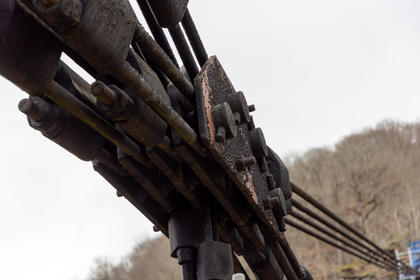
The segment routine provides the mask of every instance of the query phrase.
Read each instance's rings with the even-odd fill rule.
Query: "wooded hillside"
[[[309,193],[348,222],[384,248],[406,248],[411,240],[420,239],[420,187],[420,124],[410,124],[391,122],[382,122],[375,128],[348,136],[337,143],[334,147],[318,148],[310,150],[304,154],[290,157],[286,160],[288,165],[292,181]],[[97,262],[88,280],[146,280],[150,279],[163,280],[182,279],[176,260],[169,258],[168,242],[164,237],[137,245],[129,255],[118,264],[112,264],[103,260]],[[315,279],[395,279],[390,275],[311,238],[290,228],[286,233],[299,259],[312,273]]]
[[[289,168],[292,181],[299,185],[340,216],[383,248],[393,248],[398,247],[405,249],[410,241],[420,238],[420,186],[420,125],[391,122],[383,122],[376,127],[344,138],[332,148],[324,148],[312,149],[303,155],[289,159]],[[371,275],[371,279],[383,279],[383,274],[379,274],[377,270],[370,267],[364,269],[358,273],[354,273],[362,266],[360,262],[350,263],[354,259],[343,253],[290,229],[287,235],[303,263],[309,266],[318,279],[341,279],[336,275]],[[343,273],[336,274],[340,268]]]

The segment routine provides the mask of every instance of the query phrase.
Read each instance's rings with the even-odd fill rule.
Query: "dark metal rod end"
[[[107,86],[102,82],[100,81],[95,81],[91,86],[91,92],[94,96],[98,98],[99,101],[106,105],[110,105],[114,104],[117,100],[117,97],[115,93]]]
[[[18,105],[19,110],[23,113],[30,117],[34,120],[36,121],[40,121],[44,119],[46,114],[47,114],[47,111],[40,107],[29,99],[25,99],[21,100]]]

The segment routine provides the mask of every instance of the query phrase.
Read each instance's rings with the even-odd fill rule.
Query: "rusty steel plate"
[[[255,159],[254,165],[252,161],[239,168],[237,163],[255,157],[250,142],[250,131],[254,129],[251,124],[251,118],[244,116],[235,124],[235,129],[227,128],[226,137],[223,141],[218,141],[218,126],[221,123],[220,116],[217,116],[221,104],[227,103],[233,96],[240,93],[236,92],[233,86],[217,58],[213,55],[207,62],[194,81],[196,91],[197,111],[199,126],[200,138],[220,165],[225,169],[229,176],[256,212],[257,216],[262,216],[268,219],[271,225],[275,224],[277,230],[277,224],[271,213],[265,211],[263,205],[268,196],[269,189],[267,179],[259,160]],[[229,106],[230,108],[235,107],[232,111],[234,115],[240,112],[235,112],[238,106]],[[229,119],[224,125],[229,126]]]

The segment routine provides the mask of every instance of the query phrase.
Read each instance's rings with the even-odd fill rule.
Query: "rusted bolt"
[[[286,203],[283,192],[282,191],[280,188],[278,188],[271,190],[269,193],[270,198],[270,202],[274,210],[280,214],[278,215],[285,216],[287,215],[287,208]]]
[[[249,112],[253,112],[257,109],[256,108],[254,104],[250,105],[248,107]]]
[[[216,133],[217,142],[223,143],[225,139],[235,138],[237,134],[237,129],[235,123],[234,117],[231,109],[228,103],[225,102],[217,105],[212,108],[212,115],[215,127],[217,128]]]
[[[106,105],[110,105],[114,104],[117,100],[117,97],[113,90],[111,89],[102,82],[100,81],[95,81],[91,86],[91,93],[102,103]]]
[[[24,99],[19,102],[18,107],[20,111],[36,121],[42,121],[48,113],[48,109],[41,106],[40,105],[33,102],[29,99]]]
[[[255,157],[251,156],[252,157],[243,158],[239,160],[236,161],[236,166],[238,171],[242,171],[246,170],[247,167],[251,166],[256,164],[256,161]]]
[[[250,131],[249,134],[250,142],[252,150],[255,156],[260,159],[261,158],[266,157],[268,154],[268,148],[266,144],[265,138],[261,128],[257,128],[255,129]]]
[[[124,196],[122,192],[118,191],[116,191],[117,198],[118,197],[123,197]]]

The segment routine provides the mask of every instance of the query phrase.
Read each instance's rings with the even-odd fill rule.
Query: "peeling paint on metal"
[[[202,87],[204,102],[204,107],[207,118],[207,123],[210,135],[210,145],[213,146],[215,142],[215,128],[212,116],[212,112],[211,108],[210,97],[211,89],[209,84],[208,73],[206,72],[205,71],[201,82],[202,83]]]

